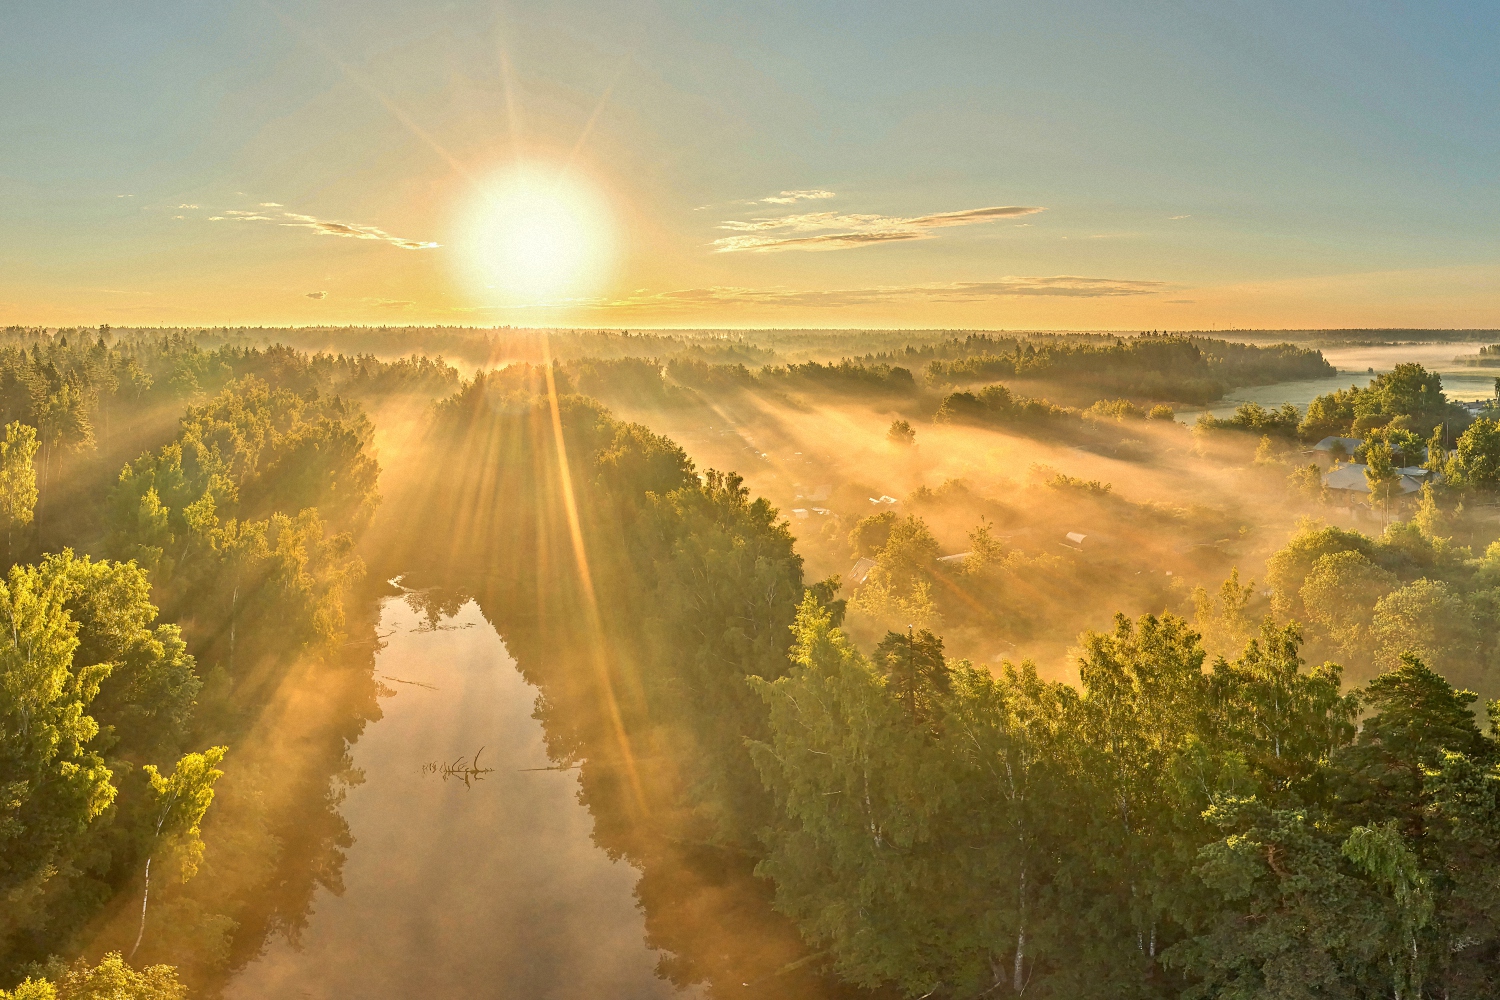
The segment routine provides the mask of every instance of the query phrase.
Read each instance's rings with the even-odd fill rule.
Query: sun
[[[483,185],[470,214],[470,254],[477,278],[489,298],[502,305],[564,305],[596,294],[607,277],[613,255],[612,227],[607,204],[599,193],[582,181],[553,170],[530,166],[505,172]]]

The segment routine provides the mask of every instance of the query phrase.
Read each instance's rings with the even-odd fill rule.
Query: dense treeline
[[[354,537],[367,526],[376,506],[378,466],[366,451],[373,428],[358,405],[336,396],[307,399],[249,376],[230,384],[208,403],[188,408],[177,438],[154,454],[145,454],[122,471],[110,501],[108,547],[149,569],[174,616],[201,622],[199,644],[222,650],[231,671],[241,627],[252,644],[270,639],[281,645],[335,641],[343,626],[343,596],[364,570],[352,551]],[[274,632],[258,627],[271,621],[279,623]]]
[[[908,995],[1026,993],[1044,996],[1487,996],[1493,992],[1500,931],[1483,900],[1496,863],[1497,746],[1474,725],[1469,694],[1456,691],[1413,656],[1357,692],[1341,693],[1338,667],[1303,668],[1297,628],[1268,625],[1237,659],[1206,669],[1198,637],[1179,618],[1150,616],[1084,637],[1080,688],[1042,682],[1024,665],[993,674],[951,664],[914,713],[891,670],[865,659],[811,602],[798,614],[797,668],[785,679],[757,685],[770,705],[773,739],[757,747],[757,761],[782,806],[761,870],[776,879],[778,904],[796,916],[811,940],[832,950],[841,973],[869,986],[892,982]]]
[[[10,422],[0,445],[0,507],[7,521],[8,573],[0,588],[0,789],[0,894],[0,967],[12,982],[23,972],[38,977],[24,996],[85,996],[97,980],[125,996],[180,996],[171,970],[137,973],[121,961],[182,954],[181,940],[221,963],[246,901],[215,901],[188,882],[204,858],[199,826],[215,797],[221,762],[287,664],[300,655],[329,656],[343,641],[347,598],[364,571],[352,548],[376,509],[378,467],[368,451],[374,427],[354,397],[381,400],[439,393],[457,384],[457,373],[439,362],[308,356],[282,347],[204,349],[171,337],[111,344],[104,331],[69,343],[66,335],[0,348],[0,379]],[[134,895],[140,925],[110,940],[124,952],[98,966],[43,966],[49,956],[77,952],[77,934],[124,895]],[[246,830],[235,848],[270,856],[303,831]],[[219,876],[284,878],[230,851],[217,856]],[[49,442],[59,471],[48,472]],[[51,511],[40,536],[34,523]]]
[[[995,383],[977,391],[959,390],[942,397],[932,418],[934,423],[987,427],[1035,437],[1075,442],[1092,450],[1125,460],[1144,459],[1151,447],[1145,438],[1132,435],[1141,433],[1145,419],[1174,421],[1176,412],[1169,406],[1159,403],[1148,410],[1125,399],[1100,399],[1084,409],[1060,406],[1046,399],[1014,395],[1004,384]]]
[[[983,381],[1015,377],[1068,380],[1103,393],[1203,404],[1220,397],[1231,387],[1333,375],[1334,371],[1317,350],[1286,344],[1264,347],[1162,335],[1145,334],[1106,345],[1065,341],[1038,344],[1011,340],[1004,352],[973,354],[953,360],[933,360],[926,367],[926,378],[934,384]]]
[[[197,327],[106,330],[125,342],[169,341],[193,344],[208,353],[230,348],[240,351],[279,348],[299,355],[397,360],[410,357],[448,359],[479,369],[549,358],[555,359],[702,356],[719,362],[734,361],[759,364],[771,359],[776,352],[739,336],[710,331],[674,334],[653,332],[447,327],[365,327],[331,326],[289,328]],[[97,335],[92,328],[67,328],[51,331],[38,328],[8,327],[0,335],[20,343],[44,342],[55,336],[73,340]]]

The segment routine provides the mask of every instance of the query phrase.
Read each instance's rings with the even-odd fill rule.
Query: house
[[[1366,465],[1350,463],[1335,468],[1323,476],[1323,484],[1327,489],[1344,491],[1348,494],[1370,494],[1370,487],[1365,475]],[[1399,476],[1397,494],[1404,495],[1419,492],[1423,480],[1428,471],[1415,466],[1396,470]]]
[[[973,551],[962,552],[938,557],[936,561],[941,564],[947,564],[960,563],[971,555]]]
[[[1361,439],[1332,436],[1327,436],[1314,445],[1311,452],[1314,457],[1331,459],[1352,456],[1359,447],[1365,442]]]
[[[1493,409],[1497,401],[1493,398],[1469,401],[1463,401],[1458,404],[1472,417],[1486,417],[1493,419],[1497,416]]]

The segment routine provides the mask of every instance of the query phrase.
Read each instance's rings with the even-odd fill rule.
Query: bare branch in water
[[[472,783],[481,780],[487,775],[494,772],[494,768],[479,766],[479,758],[485,748],[481,746],[471,760],[462,756],[449,763],[433,762],[422,765],[423,773],[436,773],[445,781],[451,778],[461,780],[466,787],[471,787]]]

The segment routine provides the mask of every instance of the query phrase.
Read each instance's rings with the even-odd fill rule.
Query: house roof
[[[1367,466],[1362,464],[1348,464],[1337,467],[1323,476],[1323,483],[1327,488],[1345,490],[1352,492],[1369,493],[1370,489],[1365,473]],[[1416,492],[1422,488],[1420,478],[1411,474],[1405,474],[1405,470],[1397,470],[1400,472],[1398,488],[1400,493],[1405,494]]]
[[[1312,447],[1314,451],[1331,451],[1336,444],[1342,444],[1345,454],[1351,454],[1365,442],[1361,439],[1333,436],[1327,436]]]
[[[850,572],[849,577],[850,582],[857,586],[863,584],[876,564],[875,560],[863,556],[854,565]]]

